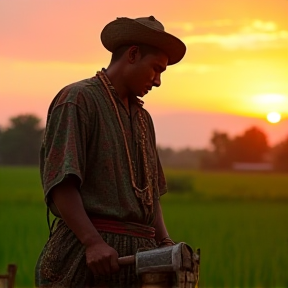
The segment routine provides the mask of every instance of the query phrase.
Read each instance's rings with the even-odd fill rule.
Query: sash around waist
[[[119,221],[102,219],[96,218],[91,217],[90,219],[92,223],[97,230],[98,231],[114,233],[119,234],[124,234],[136,237],[146,238],[150,238],[151,239],[155,238],[155,228],[153,227],[137,223],[131,222],[123,222]]]

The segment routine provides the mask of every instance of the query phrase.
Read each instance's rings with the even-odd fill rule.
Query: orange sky
[[[94,0],[77,1],[65,0],[9,0],[0,2],[0,125],[7,125],[8,119],[21,113],[33,113],[45,121],[47,108],[52,98],[66,84],[92,76],[95,72],[108,64],[111,55],[102,46],[99,36],[104,25],[118,17],[124,16],[133,18],[153,15],[164,24],[167,31],[180,37],[187,44],[187,53],[182,62],[174,66],[169,67],[162,77],[162,86],[145,96],[145,106],[153,115],[159,144],[180,147],[188,146],[195,147],[208,144],[213,128],[231,134],[239,133],[254,123],[262,127],[268,135],[272,143],[281,140],[288,132],[288,80],[288,0],[264,0],[260,1],[242,0],[191,0],[163,1],[147,0],[143,1],[113,0],[98,1]],[[281,113],[284,120],[278,124],[267,124],[264,118],[272,109]]]

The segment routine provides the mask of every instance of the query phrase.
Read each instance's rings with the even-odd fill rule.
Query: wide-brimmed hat
[[[125,45],[144,44],[156,47],[163,51],[168,57],[168,65],[172,65],[180,61],[186,53],[186,45],[178,38],[164,31],[164,26],[152,16],[146,17],[132,19],[126,17],[118,18],[105,26],[101,33],[101,39],[102,43],[107,50],[113,53],[118,47]]]

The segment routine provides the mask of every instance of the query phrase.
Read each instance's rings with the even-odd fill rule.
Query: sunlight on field
[[[259,173],[223,172],[212,172],[181,170],[178,171],[166,169],[165,173],[168,179],[168,191],[169,189],[169,179],[178,178],[178,187],[184,191],[183,187],[192,187],[187,191],[192,196],[198,199],[207,200],[217,200],[221,199],[242,200],[288,200],[288,177],[286,174],[268,173]],[[173,182],[173,186],[177,186],[174,180]],[[180,192],[179,190],[175,192]]]
[[[288,201],[287,196],[288,176],[279,174],[206,173],[197,171],[177,171],[165,170],[169,183],[173,180],[174,188],[180,187],[179,191],[175,191],[163,196],[161,200],[166,224],[173,239],[178,242],[183,241],[195,248],[201,248],[200,288],[209,287],[287,287],[288,279],[287,269],[288,265],[288,232],[287,228],[288,220]],[[19,266],[15,283],[18,288],[33,287],[34,269],[37,258],[48,236],[48,228],[46,220],[46,211],[38,172],[38,168],[8,168],[0,167],[1,188],[0,201],[0,222],[1,230],[5,232],[5,237],[0,237],[0,273],[5,272],[8,263],[15,263]]]

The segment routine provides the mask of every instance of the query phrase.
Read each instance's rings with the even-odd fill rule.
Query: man
[[[107,69],[97,72],[96,76],[64,87],[53,100],[49,108],[45,133],[40,155],[40,172],[47,206],[55,216],[60,217],[55,228],[51,230],[51,234],[38,260],[36,267],[36,287],[139,287],[139,281],[135,272],[135,265],[121,266],[117,263],[119,257],[135,254],[138,249],[154,248],[160,245],[172,245],[174,241],[170,239],[164,223],[159,199],[166,191],[166,183],[158,156],[152,119],[143,107],[143,102],[137,97],[142,97],[153,88],[161,86],[161,74],[167,67],[180,61],[186,52],[184,43],[172,35],[165,32],[163,25],[152,16],[134,19],[120,18],[106,25],[100,35],[103,46],[112,53],[111,61]]]

